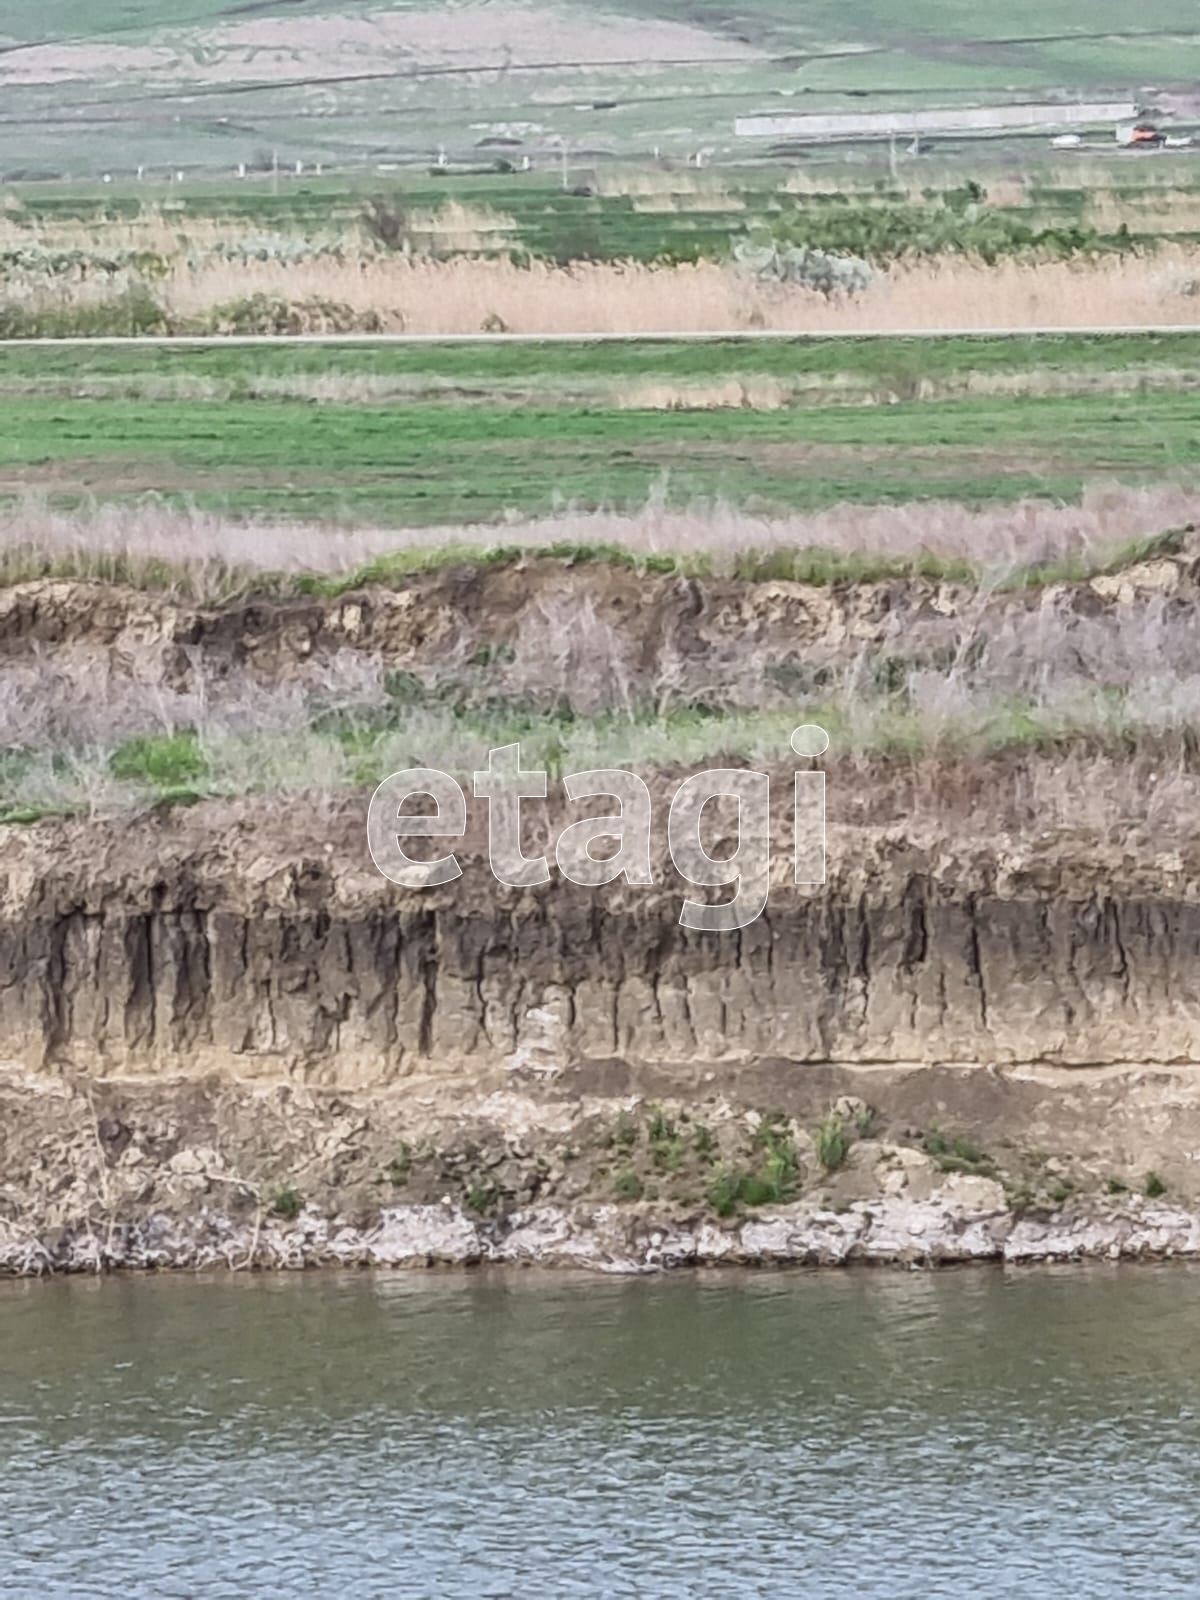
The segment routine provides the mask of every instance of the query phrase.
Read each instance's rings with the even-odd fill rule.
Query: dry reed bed
[[[523,333],[708,332],[754,328],[791,332],[940,331],[960,329],[1198,325],[1196,288],[1200,283],[1200,249],[1173,246],[1150,257],[1104,257],[1087,263],[1004,261],[993,266],[956,259],[895,268],[854,299],[832,300],[800,287],[765,285],[732,267],[710,263],[667,267],[603,264],[518,267],[507,261],[460,259],[440,263],[398,256],[345,264],[324,260],[176,265],[160,290],[171,313],[196,318],[227,302],[258,294],[294,302],[310,299],[341,302],[359,315],[372,314],[389,330],[429,334],[469,334],[485,329]]]
[[[324,325],[322,307],[339,306],[383,331],[428,334],[515,333],[538,334],[723,332],[750,329],[800,333],[949,331],[961,329],[1199,325],[1200,249],[1177,244],[1147,255],[1046,262],[1009,259],[993,265],[958,258],[896,266],[855,297],[830,299],[802,287],[767,284],[731,265],[712,263],[670,266],[579,262],[566,267],[463,256],[443,261],[400,254],[323,254],[264,260],[229,260],[202,247],[185,258],[173,249],[162,278],[153,278],[149,289],[172,317],[180,321],[209,319],[214,311],[256,296],[309,309],[314,328]],[[33,305],[90,305],[109,300],[138,277],[89,273],[61,279],[31,278],[17,297]],[[447,231],[440,247],[479,248],[484,237],[463,223]]]

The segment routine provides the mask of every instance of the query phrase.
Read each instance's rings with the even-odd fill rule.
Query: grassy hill
[[[965,77],[975,72],[992,85],[1023,83],[1074,88],[1142,81],[1171,82],[1181,76],[1180,43],[1197,38],[1197,18],[1183,0],[1148,0],[1134,9],[1118,0],[1006,0],[985,8],[973,0],[618,0],[631,13],[682,20],[780,52],[835,52],[857,46],[883,53],[873,59],[873,75],[880,84],[905,80],[933,88],[940,87],[951,70]]]
[[[357,9],[355,0],[325,0],[319,4],[306,0],[266,0],[261,4],[238,4],[236,0],[90,0],[85,10],[77,0],[41,0],[5,0],[0,6],[0,39],[26,43],[44,40],[87,38],[99,41],[120,34],[151,38],[167,30],[183,27],[212,27],[242,15],[304,15]],[[386,0],[378,9],[386,9]]]
[[[511,150],[551,169],[564,140],[584,163],[589,157],[667,155],[685,159],[704,149],[711,164],[745,157],[732,132],[736,115],[766,109],[863,108],[1100,89],[1129,94],[1148,84],[1194,90],[1179,80],[1200,41],[1200,22],[1183,0],[1146,0],[1135,12],[1113,0],[1070,0],[1009,0],[985,10],[965,0],[593,0],[394,3],[378,0],[93,0],[83,9],[77,0],[3,1],[0,17],[0,177],[126,175],[137,170],[232,173],[240,163],[343,167],[427,163],[442,149],[450,162],[494,160]]]

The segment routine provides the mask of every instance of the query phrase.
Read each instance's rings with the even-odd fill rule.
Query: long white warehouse
[[[1022,103],[983,107],[950,107],[903,111],[748,116],[735,120],[735,133],[738,137],[785,139],[802,141],[851,140],[954,133],[984,135],[1002,131],[1047,132],[1063,129],[1109,125],[1136,120],[1140,110],[1133,101],[1084,103]]]

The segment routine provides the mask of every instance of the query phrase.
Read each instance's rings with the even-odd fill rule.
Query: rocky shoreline
[[[626,1273],[709,1266],[935,1265],[1200,1256],[1200,1211],[1191,1174],[1193,1099],[1190,1073],[1110,1072],[1064,1085],[1061,1075],[924,1067],[908,1070],[847,1068],[770,1083],[778,1103],[713,1093],[651,1099],[555,1081],[415,1082],[400,1090],[360,1091],[208,1081],[92,1080],[0,1073],[0,1275],[156,1270],[452,1267],[497,1264]]]
[[[130,1270],[293,1270],[319,1268],[425,1268],[509,1265],[631,1274],[701,1267],[843,1267],[857,1265],[922,1268],[989,1262],[1013,1265],[1071,1261],[1200,1259],[1200,1215],[1176,1205],[1136,1198],[1078,1203],[1052,1213],[1018,1213],[1004,1203],[1003,1190],[991,1180],[953,1176],[928,1199],[917,1202],[902,1196],[856,1202],[836,1211],[806,1202],[766,1209],[728,1225],[706,1218],[673,1218],[650,1209],[603,1205],[587,1208],[533,1207],[498,1220],[479,1219],[453,1203],[389,1207],[369,1230],[346,1225],[308,1207],[290,1223],[259,1217],[250,1222],[206,1205],[190,1216],[153,1215],[132,1223],[113,1222],[99,1234],[93,1227],[52,1229],[43,1235],[0,1222],[0,1274],[23,1277]]]

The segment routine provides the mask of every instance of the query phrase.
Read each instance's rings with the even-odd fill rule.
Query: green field
[[[205,380],[221,386],[230,399],[257,380],[324,376],[389,378],[430,396],[443,389],[459,405],[475,399],[520,400],[546,391],[565,398],[594,396],[601,387],[655,380],[679,383],[764,378],[809,380],[820,403],[836,400],[839,390],[852,383],[883,391],[923,378],[948,382],[975,374],[1057,375],[1082,385],[1097,375],[1175,373],[1180,390],[1200,380],[1200,333],[1046,335],[1025,337],[713,339],[544,342],[495,338],[441,344],[209,345],[163,342],[137,346],[8,346],[0,350],[0,396],[70,393],[83,387],[136,398],[172,381]]]
[[[1177,0],[1145,0],[1134,15],[1120,0],[1092,0],[1083,19],[1076,0],[1006,0],[983,13],[971,0],[816,0],[744,0],[734,9],[724,0],[615,0],[602,8],[688,23],[718,34],[726,32],[778,50],[832,49],[852,41],[870,45],[961,43],[983,49],[976,41],[1002,39],[1037,45],[1044,54],[1063,36],[1079,41],[1104,40],[1107,36],[1179,36],[1188,26]],[[77,0],[44,0],[36,6],[17,0],[0,3],[0,34],[17,41],[86,37],[101,39],[122,33],[149,39],[167,29],[213,25],[252,8],[229,5],[228,0],[90,0],[84,20]],[[308,11],[323,14],[422,8],[406,0],[331,0]],[[257,0],[253,15],[295,17],[297,0]],[[588,0],[581,0],[579,10],[588,11]]]
[[[168,217],[183,252],[202,220],[224,223],[230,241],[246,240],[249,251],[287,248],[332,253],[369,237],[368,210],[377,203],[407,222],[413,247],[421,253],[444,254],[419,231],[446,204],[470,207],[495,233],[482,233],[468,253],[567,263],[578,260],[673,263],[728,259],[740,240],[769,232],[796,235],[813,248],[865,256],[880,265],[904,256],[961,252],[997,256],[1038,250],[1053,256],[1116,248],[1129,242],[1200,236],[1200,161],[1188,167],[1157,167],[1157,184],[1111,182],[1104,185],[1104,204],[1121,217],[1124,233],[1093,226],[1089,209],[1097,195],[1082,184],[1031,180],[1017,204],[988,203],[982,219],[964,203],[964,180],[974,168],[927,170],[922,198],[914,199],[882,180],[873,186],[795,194],[783,189],[778,171],[732,169],[692,194],[687,173],[657,173],[658,199],[618,193],[564,192],[558,182],[542,175],[489,173],[453,177],[411,176],[348,183],[332,177],[300,179],[276,195],[259,183],[191,186]],[[85,185],[25,187],[6,221],[33,245],[47,228],[145,221],[156,197],[135,185],[102,191]],[[10,263],[0,254],[0,272]]]
[[[243,7],[226,0],[89,0],[85,18],[77,0],[40,0],[36,6],[25,0],[4,0],[0,5],[0,35],[26,43],[42,40],[87,38],[99,41],[119,36],[150,40],[168,30],[216,25],[236,13],[249,11],[258,16],[295,16],[297,0],[256,0],[252,7]],[[389,0],[332,0],[311,11],[348,13],[389,9]]]
[[[1172,54],[1194,25],[1177,0],[1148,0],[1133,12],[1120,0],[1091,0],[1084,16],[1076,0],[1007,0],[984,9],[972,0],[790,0],[745,0],[734,9],[724,0],[617,0],[620,8],[635,14],[697,22],[715,32],[727,32],[775,51],[822,53],[845,50],[850,43],[888,53],[872,62],[876,79],[934,87],[952,74],[959,83],[974,74],[985,85],[1021,83],[1086,85],[1122,83],[1154,61],[1160,81],[1179,75]],[[825,84],[819,61],[806,83]],[[846,63],[833,62],[834,70],[844,71]]]
[[[496,521],[508,513],[543,514],[558,508],[637,508],[654,492],[680,504],[722,500],[766,512],[941,498],[975,504],[1030,495],[1072,500],[1090,483],[1196,483],[1200,466],[1200,411],[1194,399],[1199,336],[1126,339],[987,340],[508,346],[484,341],[470,346],[189,349],[5,350],[0,356],[0,492],[12,497],[33,493],[59,503],[156,495],[229,512],[405,525]],[[616,403],[623,386],[724,382],[734,377],[804,381],[803,401],[765,408],[655,409]],[[989,373],[1055,380],[1065,393],[974,393],[873,405],[844,395],[846,384],[952,379]],[[1139,364],[1158,379],[1135,399],[1089,390],[1099,376],[1136,373]],[[369,382],[360,399],[347,399],[364,380],[397,387],[383,402]]]
[[[0,53],[4,133],[0,178],[55,178],[172,171],[225,173],[278,151],[282,163],[372,169],[381,164],[427,165],[440,146],[454,163],[475,160],[498,139],[556,173],[558,140],[570,143],[577,171],[607,157],[689,156],[703,147],[717,163],[740,158],[732,123],[739,114],[793,107],[865,108],[910,104],[931,96],[968,102],[1057,91],[1135,94],[1140,84],[1195,87],[1186,64],[1197,43],[1197,23],[1176,0],[1149,0],[1134,13],[1114,0],[1097,0],[1082,17],[1078,0],[1010,0],[984,11],[961,0],[854,0],[849,4],[748,0],[732,9],[719,0],[564,0],[545,36],[523,25],[519,6],[481,5],[467,17],[438,0],[423,5],[385,0],[331,0],[302,10],[291,0],[232,6],[209,0],[100,0],[86,7],[64,0],[36,8],[9,2],[0,8],[0,34],[18,43],[7,73]],[[423,19],[450,16],[458,31],[430,44],[425,33],[381,35],[370,49],[331,30],[329,18],[360,19],[365,13]],[[90,47],[93,60],[22,75],[19,65],[35,41]],[[264,51],[240,30],[275,17],[288,21],[286,39]],[[161,47],[169,56],[150,64],[146,45]],[[663,23],[686,26],[687,32],[662,32]]]

